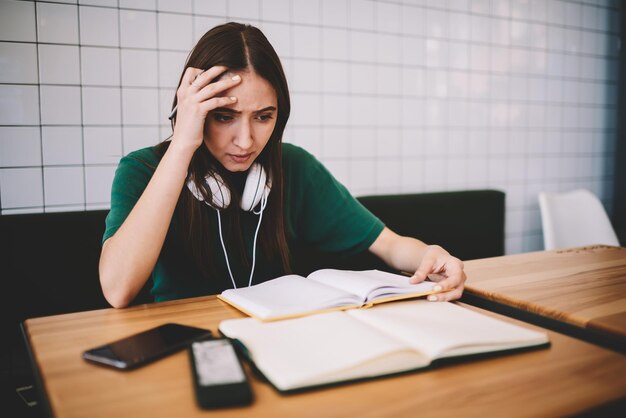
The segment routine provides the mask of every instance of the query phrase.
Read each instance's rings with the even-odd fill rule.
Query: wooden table
[[[32,319],[27,320],[23,326],[26,339],[52,414],[57,417],[192,417],[204,415],[218,416],[289,417],[324,417],[483,416],[532,417],[569,415],[616,402],[622,407],[626,398],[626,356],[592,344],[550,331],[551,346],[543,349],[470,361],[421,372],[290,395],[281,395],[249,373],[255,397],[255,403],[249,407],[205,412],[196,407],[187,353],[180,352],[134,371],[121,372],[86,363],[80,358],[83,350],[168,322],[176,322],[210,329],[215,333],[220,320],[241,315],[214,296],[132,307],[121,310],[110,309]]]
[[[466,296],[478,299],[465,298],[468,302],[500,312],[515,315],[515,311],[497,308],[509,308],[532,315],[539,325],[555,328],[626,352],[626,247],[592,246],[569,249],[537,252],[469,261],[464,264],[468,279],[466,285]],[[523,319],[532,320],[530,316],[518,316]]]

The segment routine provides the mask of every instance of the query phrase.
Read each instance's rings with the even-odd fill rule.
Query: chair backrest
[[[45,213],[6,215],[0,216],[0,275],[5,281],[5,294],[12,302],[10,313],[13,323],[17,323],[27,318],[104,308],[110,306],[104,298],[99,281],[98,265],[105,222],[108,210],[95,210],[93,211]],[[133,304],[150,302],[154,299],[144,290]]]
[[[619,241],[601,201],[590,191],[582,189],[561,193],[554,193],[540,192],[539,198],[545,249],[547,250],[596,244],[619,246]]]

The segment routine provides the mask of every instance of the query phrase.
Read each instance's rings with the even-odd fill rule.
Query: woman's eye
[[[233,120],[233,117],[229,115],[225,114],[215,113],[213,115],[213,119],[219,122],[228,122]]]
[[[272,115],[270,114],[261,114],[263,115],[259,115],[258,118],[260,121],[264,122],[268,121],[272,119]]]

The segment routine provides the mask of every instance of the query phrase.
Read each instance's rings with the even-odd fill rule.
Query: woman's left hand
[[[448,301],[460,298],[463,292],[466,279],[463,262],[457,258],[452,256],[445,250],[441,247],[436,245],[428,245],[425,251],[420,264],[418,268],[410,279],[410,283],[416,284],[422,282],[428,278],[434,282],[438,282],[439,290],[448,290],[441,293],[430,295],[427,300],[434,301]]]

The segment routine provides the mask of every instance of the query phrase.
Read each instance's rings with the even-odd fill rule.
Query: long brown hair
[[[285,274],[291,271],[284,221],[282,155],[281,146],[283,133],[290,114],[290,100],[286,78],[279,58],[274,49],[261,31],[254,26],[231,22],[212,28],[202,37],[191,51],[182,73],[190,66],[206,70],[217,65],[227,66],[231,71],[252,70],[271,84],[277,95],[277,118],[274,130],[266,146],[257,159],[267,172],[272,186],[259,235],[261,249],[268,258],[280,260]],[[210,230],[209,215],[206,204],[197,200],[185,186],[180,196],[178,203],[178,219],[184,242],[202,274],[207,278],[215,273],[215,257],[206,256],[217,253],[211,247],[211,236],[218,233]],[[250,264],[244,248],[244,241],[239,220],[239,212],[240,192],[233,184],[234,175],[224,168],[209,151],[203,144],[195,153],[189,167],[189,178],[194,181],[198,190],[207,198],[209,193],[202,180],[209,171],[217,172],[224,180],[231,190],[231,204],[227,210],[232,214],[230,225],[241,262],[245,265]],[[169,145],[169,140],[157,146],[163,154]],[[175,96],[172,106],[173,109],[178,102]],[[172,118],[172,130],[177,121]],[[182,81],[182,74],[178,86]]]

